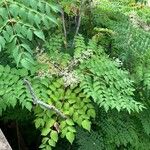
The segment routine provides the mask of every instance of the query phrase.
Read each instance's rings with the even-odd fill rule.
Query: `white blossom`
[[[77,72],[72,72],[74,71],[70,72],[65,72],[63,76],[64,83],[65,87],[70,86],[72,86],[78,83],[79,83],[79,79],[76,73]]]

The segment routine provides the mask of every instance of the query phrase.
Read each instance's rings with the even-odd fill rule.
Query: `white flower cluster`
[[[74,59],[67,68],[60,73],[60,76],[62,76],[66,87],[68,86],[72,86],[79,83],[80,79],[78,77],[77,73],[75,71],[71,71],[73,68],[74,67],[79,63],[80,63],[84,62],[85,59],[87,59],[93,55],[93,51],[90,49],[87,50],[83,52],[82,53],[80,57],[76,58],[74,58]]]
[[[49,70],[45,71],[46,70],[41,70],[39,71],[38,72],[38,73],[36,77],[37,78],[39,78],[44,79],[45,77],[52,78],[52,76]]]
[[[87,51],[82,52],[80,56],[76,58],[74,57],[67,67],[63,69],[56,65],[55,62],[51,61],[50,60],[47,55],[46,53],[40,52],[42,53],[37,53],[37,56],[36,56],[39,63],[43,64],[47,64],[48,65],[48,69],[47,71],[45,70],[39,70],[38,73],[38,77],[43,78],[48,77],[52,77],[54,75],[59,76],[63,78],[65,87],[70,86],[72,86],[79,83],[79,81],[80,81],[78,76],[76,72],[75,72],[73,68],[77,66],[80,63],[84,62],[84,60],[88,59],[93,55],[93,51],[90,49],[85,50]]]
[[[92,0],[92,6],[94,7],[100,5],[100,0]]]
[[[72,86],[79,83],[79,79],[75,71],[69,72],[65,71],[67,72],[63,72],[63,78],[65,87],[70,86]]]
[[[87,51],[82,52],[81,57],[78,58],[77,57],[78,61],[82,63],[85,59],[87,59],[93,55],[93,51],[90,49],[85,50]]]
[[[142,28],[146,31],[149,31],[150,30],[150,26],[145,22],[141,20],[137,13],[134,11],[132,11],[129,16],[130,18],[130,20],[134,27],[141,28]]]

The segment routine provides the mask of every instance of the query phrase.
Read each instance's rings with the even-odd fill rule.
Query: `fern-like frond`
[[[45,40],[45,36],[44,35],[43,30],[47,30],[51,27],[57,24],[57,21],[53,14],[55,14],[52,12],[57,12],[60,10],[59,9],[56,5],[54,6],[51,4],[44,1],[34,0],[30,0],[32,1],[28,2],[24,0],[19,0],[15,1],[11,0],[5,0],[0,3],[0,21],[1,19],[0,28],[0,50],[7,50],[12,58],[13,58],[18,67],[20,65],[28,69],[30,69],[35,63],[33,56],[34,51],[32,50],[34,45],[30,42],[32,41],[39,38],[39,39],[44,40]]]
[[[106,111],[110,108],[112,109],[115,108],[119,111],[125,109],[129,111],[129,112],[133,110],[139,111],[143,109],[144,107],[141,103],[137,102],[133,99],[133,95],[134,89],[131,81],[128,76],[128,72],[120,69],[118,64],[117,63],[110,60],[106,57],[102,57],[98,58],[95,57],[88,61],[84,64],[84,70],[82,65],[82,67],[84,75],[84,77],[80,85],[81,87],[87,95],[92,97],[97,104],[104,107]]]
[[[24,84],[23,79],[27,77],[29,74],[27,70],[25,69],[20,69],[10,68],[9,66],[3,67],[5,66],[0,65],[0,93],[1,97],[0,104],[0,112],[2,113],[3,110],[7,110],[5,109],[10,106],[15,107],[17,103],[18,105],[19,103],[22,107],[23,108],[27,108],[30,112],[32,108],[32,98],[29,92]],[[46,92],[46,87],[48,86],[49,80],[43,79],[42,83],[40,80],[41,79],[32,79],[33,86],[36,92],[37,96],[43,100],[48,98]]]

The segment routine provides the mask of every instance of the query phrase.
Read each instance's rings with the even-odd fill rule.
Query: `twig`
[[[63,28],[65,40],[65,46],[67,49],[67,33],[66,29],[65,20],[64,11],[63,10],[61,11],[62,21]]]
[[[84,8],[82,8],[84,4],[85,0],[81,0],[81,6],[80,4],[79,15],[78,13],[79,16],[76,29],[74,37],[72,44],[72,48],[74,44],[74,40],[77,35],[78,34],[81,22],[82,14],[82,9]]]
[[[76,29],[74,37],[72,44],[71,48],[72,47],[74,46],[74,42],[75,38],[78,34],[81,22],[81,13],[79,13],[79,16]]]
[[[85,0],[81,0],[81,3],[79,11],[79,16],[76,29],[75,36],[78,34],[81,22],[82,14],[83,6],[85,2]]]
[[[80,11],[78,20],[76,30],[74,37],[78,34],[81,22],[81,13]]]
[[[24,79],[24,82],[27,86],[29,90],[32,97],[33,101],[34,104],[39,105],[49,110],[53,110],[54,111],[60,116],[65,119],[68,117],[65,115],[53,105],[50,105],[45,103],[41,100],[36,97],[38,96],[36,96],[34,91],[30,83],[27,79]]]
[[[63,28],[64,35],[65,39],[64,44],[65,44],[65,48],[67,48],[67,34],[65,21],[65,17],[63,7],[61,10],[61,15]],[[58,0],[57,1],[57,2],[60,6],[60,1]]]

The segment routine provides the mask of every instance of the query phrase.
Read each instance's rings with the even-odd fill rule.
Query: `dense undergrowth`
[[[29,143],[37,139],[36,146],[43,150],[52,150],[50,149],[67,150],[91,150],[95,149],[100,150],[150,150],[150,105],[149,101],[150,95],[150,66],[150,8],[147,1],[121,0],[80,0],[63,0],[59,1],[47,0],[31,0],[28,2],[25,0],[2,0],[0,3],[0,108],[1,122],[11,124],[13,121],[19,135],[21,133],[30,138],[18,141],[18,145],[20,142]],[[34,127],[30,128],[31,124],[35,124],[36,130]],[[26,129],[25,133],[22,129]]]

